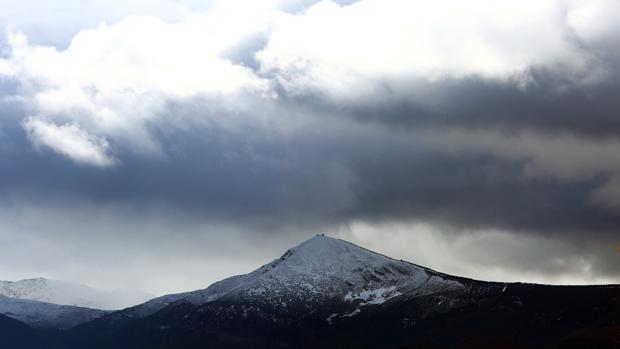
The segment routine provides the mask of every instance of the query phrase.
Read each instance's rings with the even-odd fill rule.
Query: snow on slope
[[[120,290],[111,291],[98,289],[79,284],[43,278],[36,278],[17,281],[0,281],[0,295],[12,298],[38,301],[62,305],[68,305],[105,310],[112,310],[123,309],[135,305],[140,304],[155,297],[148,293],[138,291]]]
[[[81,323],[93,320],[106,314],[106,311],[70,306],[60,305],[36,301],[19,299],[0,296],[0,314],[8,316],[24,323],[34,328],[51,329],[65,329],[73,327]]]
[[[217,282],[203,290],[163,296],[143,304],[112,315],[110,319],[122,317],[142,317],[150,315],[174,302],[183,301],[197,305],[216,300],[237,300],[256,301],[276,307],[285,307],[289,304],[302,302],[305,306],[334,300],[362,307],[368,305],[380,305],[392,298],[400,296],[414,297],[430,294],[436,292],[463,289],[463,285],[453,280],[446,279],[421,267],[403,261],[399,261],[365,249],[345,241],[318,235],[289,250],[281,257],[248,274],[233,277]]]

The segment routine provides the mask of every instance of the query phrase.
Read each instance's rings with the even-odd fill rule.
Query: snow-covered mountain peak
[[[152,298],[153,295],[140,291],[120,290],[102,290],[79,284],[44,278],[39,278],[27,279],[16,281],[0,281],[0,295],[12,298],[45,302],[54,304],[76,306],[95,309],[110,310],[122,309],[131,306],[142,303]]]
[[[290,256],[301,262],[312,263],[335,260],[337,260],[344,255],[346,256],[360,254],[364,254],[364,250],[348,242],[323,235],[315,235],[315,236],[290,249],[283,255],[281,259],[291,259]]]
[[[312,238],[303,242],[297,246],[290,249],[279,259],[284,263],[300,272],[321,272],[329,274],[350,268],[355,269],[367,265],[387,263],[395,260],[388,257],[375,253],[343,240],[333,238],[323,235],[317,235]],[[312,270],[320,266],[322,270]]]
[[[410,277],[417,273],[421,278],[426,275],[423,269],[408,263],[404,263],[365,249],[346,241],[333,238],[322,235],[317,235],[290,249],[280,258],[250,274],[262,280],[276,279],[289,283],[301,278],[316,283],[321,281],[328,282],[334,282],[338,280],[348,282],[360,282],[359,278],[376,269],[392,269],[399,264],[403,264],[401,268],[395,267]],[[382,279],[393,277],[399,278],[403,276],[399,273],[393,274],[389,273],[380,278]]]
[[[244,296],[291,293],[307,294],[309,298],[313,298],[360,292],[377,289],[392,289],[395,294],[398,287],[417,288],[423,285],[432,277],[425,269],[406,262],[399,261],[365,249],[351,243],[321,235],[317,235],[295,247],[291,248],[280,258],[268,264],[245,276],[231,295]]]
[[[447,291],[464,287],[460,283],[413,264],[398,260],[370,251],[351,243],[322,235],[317,235],[287,251],[279,258],[247,274],[231,277],[215,283],[205,289],[160,297],[112,316],[112,318],[125,317],[140,317],[147,316],[175,302],[187,302],[197,305],[220,300],[266,304],[275,307],[286,307],[294,303],[304,307],[316,304],[339,302],[352,305],[352,307],[381,304],[389,299],[399,296],[415,297],[442,291]]]

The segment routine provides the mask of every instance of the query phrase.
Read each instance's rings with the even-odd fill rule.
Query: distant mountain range
[[[45,312],[54,310],[46,303],[30,301],[43,309],[26,319],[4,311],[1,304],[9,298],[0,298],[0,312],[14,319],[0,317],[0,334],[11,333],[14,348],[132,348],[446,348],[620,348],[620,286],[551,286],[515,283],[484,282],[447,275],[420,266],[381,255],[344,241],[318,235],[288,251],[281,257],[248,274],[225,279],[202,290],[165,296],[119,311],[104,311],[72,307],[74,323],[47,327],[61,329],[53,331],[33,330],[38,327],[35,314],[45,319]],[[13,318],[29,324],[25,327]],[[20,332],[28,333],[20,339]]]
[[[67,329],[102,316],[113,310],[123,309],[147,301],[155,296],[145,292],[124,290],[102,290],[79,284],[43,278],[36,278],[17,281],[0,281],[0,313],[22,322],[32,328],[50,330]]]
[[[17,281],[0,281],[0,296],[37,301],[56,304],[98,309],[105,310],[118,310],[142,303],[155,297],[153,295],[145,292],[129,290],[103,290],[79,284],[44,278],[36,278]]]

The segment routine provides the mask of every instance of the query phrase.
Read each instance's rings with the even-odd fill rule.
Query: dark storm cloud
[[[501,81],[474,76],[457,79],[440,80],[433,83],[414,79],[395,91],[391,86],[384,86],[380,93],[362,100],[344,104],[324,98],[320,95],[294,96],[291,103],[307,105],[309,109],[321,109],[329,116],[334,108],[343,115],[364,122],[375,122],[397,128],[433,127],[492,128],[513,133],[530,129],[551,133],[572,133],[587,137],[617,136],[620,132],[620,119],[618,113],[620,102],[618,98],[620,70],[620,55],[615,55],[613,61],[604,63],[608,68],[604,81],[593,84],[581,84],[570,81],[562,81],[570,72],[545,68],[533,68],[529,73],[527,86],[521,86],[515,81]],[[401,90],[410,90],[408,94],[403,95]]]
[[[19,126],[4,131],[13,138],[5,140],[5,152],[2,177],[2,192],[31,191],[61,196],[67,194],[85,197],[96,202],[161,202],[196,214],[234,221],[261,222],[271,227],[299,222],[342,223],[357,219],[409,219],[430,220],[463,228],[496,228],[522,230],[534,233],[590,231],[594,234],[614,232],[620,218],[616,213],[591,204],[588,197],[604,180],[601,175],[574,182],[564,182],[548,178],[523,178],[525,161],[501,158],[485,151],[472,150],[466,153],[448,154],[428,144],[412,131],[392,131],[374,126],[303,121],[307,130],[291,137],[274,134],[259,124],[248,124],[233,132],[217,125],[184,129],[165,124],[153,126],[158,142],[170,152],[164,159],[146,157],[122,151],[122,166],[103,170],[74,164],[58,155],[33,150]],[[464,114],[460,126],[469,127],[470,119]],[[289,109],[270,110],[282,114],[295,112]],[[194,107],[185,112],[200,113]]]

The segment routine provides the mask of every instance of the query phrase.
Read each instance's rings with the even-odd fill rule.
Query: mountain
[[[106,315],[69,331],[67,348],[87,347],[92,348],[247,348],[254,347],[277,348],[493,348],[616,347],[620,340],[620,286],[569,287],[485,282],[451,276],[372,252],[348,242],[319,235],[289,250],[281,257],[246,275],[235,276],[216,283],[203,290],[160,297],[140,305]]]
[[[148,316],[175,302],[186,302],[197,305],[217,300],[224,301],[251,301],[283,311],[300,306],[309,309],[322,305],[337,298],[342,301],[340,305],[347,309],[353,307],[353,311],[361,311],[364,306],[380,304],[403,295],[423,295],[433,293],[439,290],[445,291],[462,290],[464,286],[456,280],[410,263],[396,260],[370,251],[350,243],[320,235],[290,249],[280,258],[273,261],[246,275],[235,276],[216,283],[203,290],[163,296],[134,307],[111,314],[107,319],[136,318]]]
[[[97,348],[137,349],[146,348],[400,348],[616,348],[620,346],[620,286],[550,286],[529,284],[484,282],[447,275],[417,265],[378,254],[345,241],[319,235],[290,249],[281,257],[248,274],[236,276],[217,282],[203,290],[164,296],[130,308],[113,312],[61,332],[52,340],[42,339],[47,347],[60,349]]]
[[[132,305],[139,304],[153,297],[145,292],[130,291],[111,291],[101,290],[86,286],[67,282],[41,278],[16,281],[0,281],[0,313],[20,321],[33,328],[52,330],[67,329],[102,316],[109,312],[105,310],[122,309]]]
[[[72,306],[60,305],[36,301],[11,298],[0,295],[0,314],[13,318],[33,328],[48,329],[67,329],[82,323],[93,320],[106,314],[106,311]]]
[[[49,303],[105,310],[114,310],[123,309],[137,304],[141,304],[155,296],[145,292],[125,290],[102,290],[83,285],[62,281],[43,278],[37,278],[17,281],[0,281],[0,296],[4,296],[12,298],[39,301]]]

